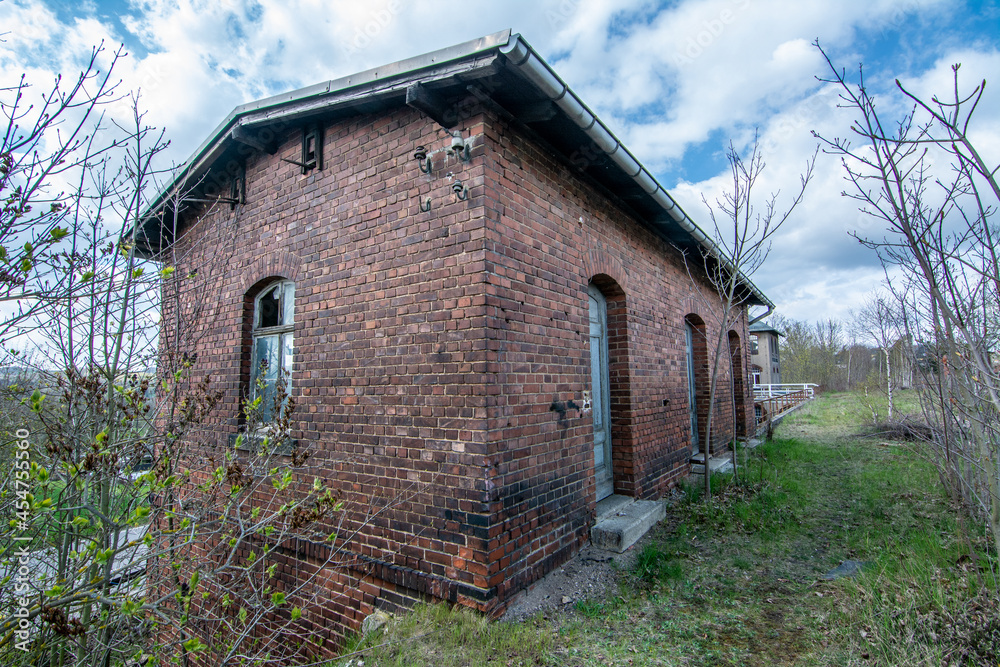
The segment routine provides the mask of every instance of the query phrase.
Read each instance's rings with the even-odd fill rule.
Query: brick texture
[[[177,314],[185,323],[179,343],[197,354],[197,369],[226,394],[201,435],[221,447],[239,430],[240,399],[247,394],[253,297],[275,278],[296,282],[293,379],[295,440],[312,454],[307,465],[339,490],[347,502],[354,566],[333,576],[318,625],[335,640],[375,608],[397,609],[423,598],[447,599],[498,614],[517,593],[573,555],[587,539],[596,512],[591,417],[578,408],[590,383],[587,288],[592,281],[607,298],[613,461],[616,494],[656,499],[689,470],[690,442],[684,321],[711,322],[700,308],[679,252],[632,218],[623,204],[567,167],[517,126],[487,110],[474,108],[460,129],[474,140],[470,162],[437,152],[431,174],[421,173],[412,157],[414,145],[443,146],[441,129],[417,112],[404,108],[326,126],[323,169],[303,175],[297,165],[302,130],[287,128],[275,156],[255,152],[246,158],[246,205],[187,211],[168,260],[188,279],[178,299],[164,292],[164,322]],[[731,359],[725,354],[712,443],[718,448],[734,435]],[[729,337],[739,351],[737,392],[746,391],[745,322]],[[306,565],[323,560],[300,544],[283,556]],[[461,202],[450,189],[456,178],[469,188],[469,199]],[[753,406],[744,395],[736,414],[744,423]],[[699,361],[699,392],[706,392],[704,354]],[[707,398],[696,409],[707,418]],[[429,213],[419,206],[430,197]]]

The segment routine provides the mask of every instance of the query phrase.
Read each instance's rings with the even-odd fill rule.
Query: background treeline
[[[814,383],[819,385],[821,391],[841,391],[868,388],[885,387],[887,370],[885,350],[889,350],[891,368],[898,387],[909,388],[913,381],[912,367],[902,338],[890,342],[884,348],[876,339],[860,334],[861,316],[855,317],[848,321],[829,319],[823,321],[811,322],[776,316],[769,323],[785,335],[779,341],[782,381],[786,383]]]

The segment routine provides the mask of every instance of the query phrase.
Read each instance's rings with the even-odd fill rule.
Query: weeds
[[[634,574],[641,580],[648,583],[654,583],[670,581],[680,581],[683,577],[683,569],[677,561],[676,556],[665,549],[661,544],[649,543],[644,546],[636,557]]]
[[[518,624],[492,622],[485,617],[469,609],[442,604],[420,604],[411,612],[393,619],[383,631],[375,632],[363,638],[356,636],[347,643],[345,658],[330,663],[330,667],[345,667],[363,664],[376,664],[382,667],[443,667],[447,665],[462,665],[472,667],[491,665],[528,665],[545,664],[552,644],[554,632],[537,621]]]
[[[685,486],[669,508],[667,519],[636,547],[634,562],[617,598],[576,601],[571,610],[517,624],[489,623],[469,611],[427,606],[394,622],[385,637],[367,641],[394,643],[365,654],[365,664],[392,665],[708,665],[997,665],[1000,642],[1000,605],[994,573],[999,565],[983,532],[963,536],[959,512],[941,488],[935,469],[909,447],[885,446],[855,436],[860,422],[851,419],[853,396],[825,395],[785,420],[772,443],[742,451],[741,477],[714,475],[712,503],[703,502],[700,485]],[[855,577],[826,582],[823,575],[850,558],[869,564]]]

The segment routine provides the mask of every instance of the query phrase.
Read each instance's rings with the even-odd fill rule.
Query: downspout
[[[766,311],[748,322],[748,326],[749,326],[765,318],[771,314],[774,310],[774,305],[768,301]]]

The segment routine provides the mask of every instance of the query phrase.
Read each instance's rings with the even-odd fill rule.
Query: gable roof
[[[785,338],[785,334],[771,326],[763,322],[755,322],[757,323],[750,324],[748,328],[749,332],[754,333],[770,332]]]
[[[170,227],[163,222],[172,216],[171,193],[184,184],[204,182],[207,176],[238,156],[248,146],[273,153],[276,148],[267,141],[271,128],[306,123],[317,119],[336,120],[407,105],[420,110],[446,128],[456,126],[462,102],[473,97],[517,122],[575,169],[582,172],[663,239],[697,258],[704,251],[727,269],[732,269],[728,258],[688,216],[662,186],[521,36],[508,29],[451,47],[236,107],[201,145],[146,210],[136,239],[138,253],[151,258],[171,244]],[[742,296],[750,305],[773,306],[772,302],[749,280],[741,275]]]

